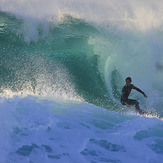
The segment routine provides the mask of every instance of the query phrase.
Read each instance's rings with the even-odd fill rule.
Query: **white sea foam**
[[[84,163],[93,161],[98,162],[104,162],[113,161],[131,163],[138,163],[136,162],[145,163],[154,162],[161,163],[163,156],[163,148],[161,144],[163,136],[162,131],[163,122],[159,119],[142,117],[135,115],[125,115],[108,111],[90,104],[67,101],[61,103],[30,96],[25,98],[20,98],[16,97],[13,99],[7,100],[0,103],[0,117],[1,121],[0,126],[1,137],[0,150],[1,162],[6,162],[11,163],[15,162],[20,163],[36,162],[49,163],[55,162],[64,163],[74,163],[79,162]]]

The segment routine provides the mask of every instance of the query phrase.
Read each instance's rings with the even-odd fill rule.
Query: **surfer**
[[[144,114],[144,112],[140,109],[139,104],[140,103],[136,100],[132,99],[128,99],[128,97],[132,89],[134,89],[143,94],[146,99],[147,97],[147,96],[143,91],[136,87],[132,84],[131,85],[132,80],[131,77],[127,77],[125,81],[126,81],[126,85],[122,88],[121,103],[124,105],[126,105],[129,109],[130,107],[130,105],[134,105],[136,110],[141,114]]]

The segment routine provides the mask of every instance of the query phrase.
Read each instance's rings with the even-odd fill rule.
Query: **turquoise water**
[[[42,34],[38,35],[38,40],[33,40],[30,42],[26,42],[23,34],[19,35],[17,33],[21,28],[22,24],[18,25],[20,21],[16,19],[5,14],[1,14],[4,21],[6,27],[3,27],[2,34],[1,52],[3,59],[1,66],[2,73],[1,82],[2,87],[6,89],[10,89],[14,92],[20,92],[24,93],[27,88],[30,93],[45,95],[44,94],[48,93],[47,86],[51,91],[51,95],[55,95],[57,91],[59,95],[63,93],[62,91],[66,91],[68,95],[72,93],[76,94],[84,100],[92,103],[96,103],[100,105],[107,100],[108,102],[107,90],[104,80],[100,73],[99,68],[99,63],[100,57],[95,54],[94,50],[94,45],[88,44],[89,37],[95,37],[99,35],[99,33],[97,29],[85,22],[79,19],[75,19],[71,17],[67,17],[62,23],[56,25],[52,23],[50,25],[48,34],[42,38]],[[18,26],[19,30],[13,31],[13,26]],[[38,30],[39,33],[42,33],[41,26]]]

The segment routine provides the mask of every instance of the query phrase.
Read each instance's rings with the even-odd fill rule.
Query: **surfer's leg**
[[[139,106],[139,102],[137,100],[129,99],[128,102],[129,105],[134,105],[136,110],[137,111],[141,114],[143,114],[143,112],[140,108]]]
[[[121,104],[124,105],[126,105],[130,110],[130,104],[128,103],[128,99],[125,99],[125,100],[121,98]]]

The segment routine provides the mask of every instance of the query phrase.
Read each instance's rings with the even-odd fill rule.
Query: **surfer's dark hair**
[[[126,80],[130,80],[131,83],[132,81],[131,77],[127,77]]]

